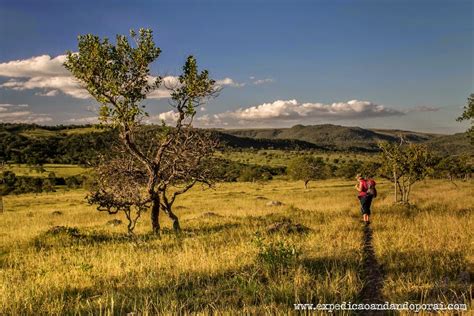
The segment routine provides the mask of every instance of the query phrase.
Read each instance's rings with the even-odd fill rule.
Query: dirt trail
[[[380,265],[376,258],[372,241],[373,232],[370,225],[365,225],[363,232],[363,243],[362,247],[363,252],[362,273],[363,288],[359,294],[360,301],[365,304],[384,304],[382,293],[383,284],[384,280]],[[384,312],[378,311],[364,311],[361,315],[380,315]]]

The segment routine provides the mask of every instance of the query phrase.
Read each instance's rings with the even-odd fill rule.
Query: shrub
[[[296,265],[299,254],[299,252],[295,245],[286,240],[268,241],[261,236],[257,236],[255,242],[258,249],[257,262],[270,270],[274,272],[277,271],[285,270]]]

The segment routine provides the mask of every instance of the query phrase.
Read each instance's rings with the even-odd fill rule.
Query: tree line
[[[48,192],[55,192],[58,186],[70,189],[87,188],[93,183],[93,178],[88,175],[81,175],[65,177],[57,177],[53,172],[49,173],[47,177],[31,176],[19,176],[11,171],[3,171],[0,175],[0,197],[11,194],[37,193]]]

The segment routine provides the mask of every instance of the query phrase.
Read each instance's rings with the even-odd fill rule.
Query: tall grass
[[[86,173],[88,169],[76,165],[62,164],[45,164],[42,166],[44,170],[42,173],[29,166],[25,164],[10,164],[0,171],[12,171],[18,176],[43,177],[48,177],[49,173],[52,172],[54,173],[56,177],[68,177],[72,176],[79,175]]]
[[[213,190],[197,187],[177,202],[176,211],[180,216],[184,232],[178,236],[171,232],[171,223],[162,217],[163,234],[159,237],[151,235],[147,214],[138,225],[135,239],[126,235],[124,225],[110,226],[105,223],[113,218],[85,204],[83,191],[5,197],[6,212],[0,215],[0,314],[124,314],[133,312],[145,314],[211,312],[282,313],[292,311],[294,303],[319,303],[357,302],[362,286],[362,225],[359,218],[359,208],[351,182],[332,180],[310,183],[310,189],[304,190],[302,182],[273,181],[266,183],[221,183]],[[374,203],[373,232],[377,258],[383,267],[385,280],[383,294],[386,301],[401,302],[407,300],[415,302],[442,301],[470,302],[472,287],[473,241],[472,183],[458,187],[436,181],[429,181],[416,187],[413,199],[418,207],[409,209],[392,207],[388,185],[382,182],[379,189],[380,195]],[[270,232],[268,227],[277,222],[301,224],[308,228],[300,232]],[[266,206],[270,200],[282,201],[282,206]]]

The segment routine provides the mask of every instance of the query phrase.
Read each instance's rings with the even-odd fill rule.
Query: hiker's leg
[[[373,198],[372,196],[368,196],[366,202],[366,208],[367,220],[368,223],[369,219],[369,218],[371,214],[371,206],[372,198]]]
[[[359,197],[359,199],[361,206],[360,210],[362,215],[363,215],[363,220],[365,221],[364,203],[365,197]]]
[[[362,210],[364,222],[368,222],[370,213],[370,198],[369,196],[365,196],[361,198]]]

